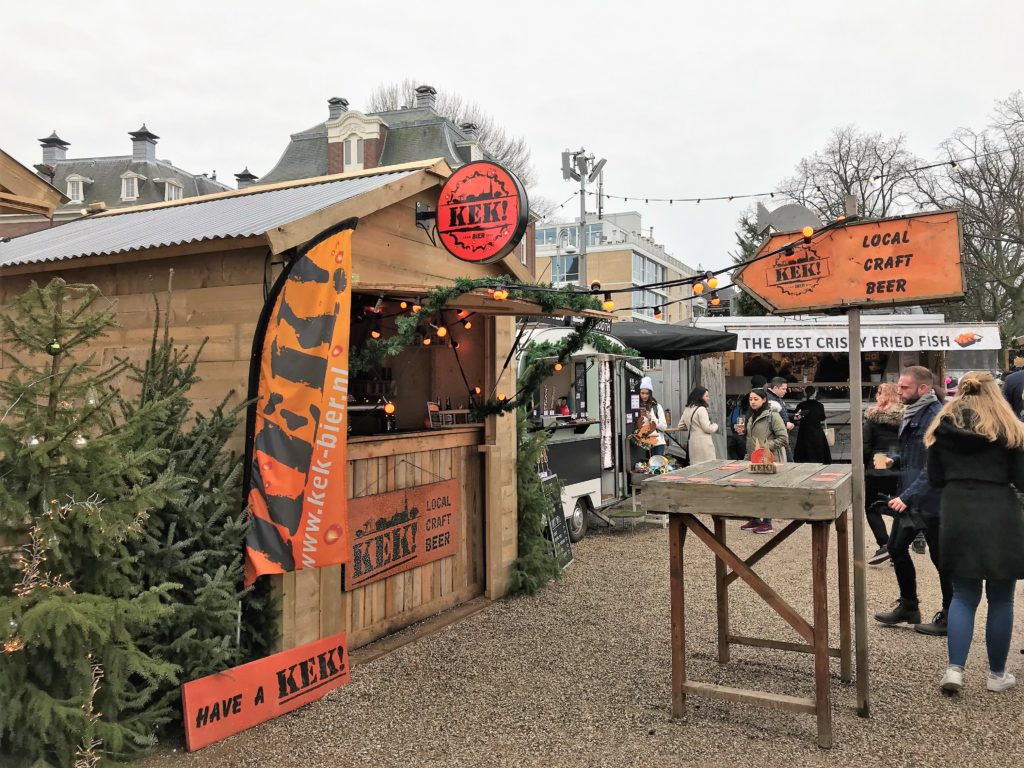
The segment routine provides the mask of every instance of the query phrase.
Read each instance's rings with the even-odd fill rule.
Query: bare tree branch
[[[536,184],[536,173],[531,161],[530,149],[523,137],[513,136],[476,102],[467,101],[459,94],[438,90],[434,107],[435,111],[458,126],[467,122],[475,123],[479,129],[479,141],[484,151],[497,162],[515,173],[528,190]],[[382,84],[373,89],[368,100],[368,112],[396,111],[404,106],[412,107],[415,102],[415,88],[423,82],[410,78],[401,81]]]

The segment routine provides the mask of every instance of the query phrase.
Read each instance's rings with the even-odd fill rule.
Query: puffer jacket
[[[758,413],[751,411],[746,424],[746,457],[749,458],[759,445],[770,449],[779,463],[785,462],[789,441],[789,436],[779,412],[767,405]]]

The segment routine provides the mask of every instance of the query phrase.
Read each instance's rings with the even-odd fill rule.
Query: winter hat
[[[652,380],[648,375],[642,378],[639,388],[641,390],[645,389],[649,391],[653,394],[653,387]]]

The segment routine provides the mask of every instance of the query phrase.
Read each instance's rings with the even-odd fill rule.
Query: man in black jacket
[[[888,546],[900,591],[899,601],[892,611],[875,614],[876,620],[889,625],[904,623],[914,624],[917,631],[923,634],[945,636],[947,615],[952,592],[950,582],[939,569],[939,537],[940,493],[929,485],[927,473],[927,450],[922,442],[925,432],[941,408],[934,391],[934,381],[931,371],[921,366],[913,366],[904,370],[896,387],[906,408],[899,430],[899,455],[890,457],[888,465],[899,470],[898,495],[888,503],[896,514]],[[923,529],[931,558],[939,574],[942,597],[942,609],[929,624],[922,624],[917,593],[916,572],[910,553],[910,546],[918,532]]]

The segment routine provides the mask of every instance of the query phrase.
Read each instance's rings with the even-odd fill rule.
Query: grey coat
[[[789,436],[784,423],[779,413],[766,404],[759,413],[750,412],[747,419],[746,430],[746,458],[750,457],[758,444],[763,447],[768,447],[773,453],[777,462],[782,463],[786,461],[786,453],[789,443]]]
[[[935,432],[936,442],[928,451],[928,477],[931,485],[942,489],[941,504],[940,545],[941,569],[952,578],[988,579],[1024,579],[1024,514],[1012,485],[1024,491],[1024,450],[1012,449],[1001,443],[992,443],[980,435],[959,429],[945,418]]]

